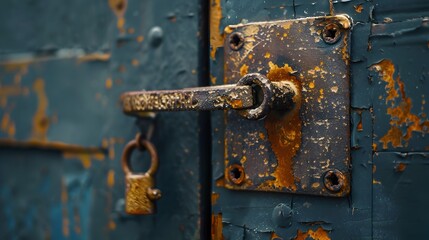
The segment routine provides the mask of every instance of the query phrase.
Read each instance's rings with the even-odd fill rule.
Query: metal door
[[[207,159],[205,147],[200,148],[200,139],[208,136],[210,129],[199,123],[200,115],[196,113],[160,114],[152,121],[140,122],[123,114],[119,102],[120,93],[129,90],[172,88],[198,86],[204,70],[201,58],[203,44],[208,45],[203,18],[204,9],[209,9],[198,1],[138,1],[116,0],[76,1],[3,1],[0,10],[0,116],[1,122],[0,139],[0,239],[200,239],[202,212],[210,207],[203,207],[200,176],[200,162]],[[157,177],[157,187],[163,191],[163,196],[158,202],[158,214],[149,216],[131,216],[124,213],[124,176],[120,160],[122,151],[126,143],[150,126],[154,128],[151,140],[157,149],[160,161]],[[146,171],[151,160],[146,152],[135,152],[131,163],[135,171]]]
[[[227,1],[213,0],[211,7],[211,72],[215,84],[223,84],[224,74],[223,39],[225,26],[236,24],[346,14],[352,19],[350,58],[351,176],[351,191],[349,196],[338,198],[279,193],[229,190],[224,188],[224,154],[222,126],[222,114],[212,114],[213,136],[213,156],[212,235],[214,239],[408,239],[414,238],[425,239],[428,211],[426,206],[429,196],[426,191],[425,174],[428,170],[428,122],[427,98],[429,87],[427,79],[429,66],[426,59],[429,55],[428,34],[428,22],[429,6],[427,1],[414,0],[405,2],[376,0],[372,1],[308,1],[304,0],[284,1]],[[294,63],[276,59],[281,65]],[[252,46],[262,43],[263,39],[256,39]]]

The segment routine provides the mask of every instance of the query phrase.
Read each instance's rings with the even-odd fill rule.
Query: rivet
[[[236,51],[242,48],[244,44],[244,37],[242,33],[238,32],[233,32],[229,37],[229,45],[232,50]]]
[[[163,29],[162,31],[161,27],[155,26],[156,27],[152,27],[149,32],[149,41],[152,47],[157,47],[162,43],[163,37]]]
[[[322,38],[326,44],[333,44],[337,42],[340,38],[342,34],[342,32],[340,28],[337,24],[333,23],[328,23],[324,28],[322,32]]]
[[[284,228],[289,227],[292,225],[292,212],[291,208],[287,205],[283,203],[279,203],[273,210],[272,215],[272,221],[276,227]]]
[[[338,192],[341,191],[344,186],[345,182],[345,178],[344,174],[340,171],[336,169],[332,170],[329,170],[325,173],[324,178],[324,184],[326,188],[330,191],[334,192]]]
[[[227,175],[230,181],[237,185],[239,185],[243,183],[245,178],[245,174],[244,169],[241,165],[237,164],[233,164],[229,166],[227,170]]]

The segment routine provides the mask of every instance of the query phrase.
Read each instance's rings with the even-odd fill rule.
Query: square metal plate
[[[271,81],[290,80],[301,88],[301,103],[293,109],[284,113],[272,112],[263,120],[247,120],[234,111],[226,111],[225,154],[225,187],[238,190],[270,191],[330,196],[346,196],[350,191],[350,149],[349,90],[349,54],[351,21],[346,15],[321,17],[269,22],[261,22],[228,26],[225,31],[226,33],[224,49],[225,63],[225,84],[232,84],[248,73],[262,73]],[[237,36],[241,37],[245,44],[237,47]]]

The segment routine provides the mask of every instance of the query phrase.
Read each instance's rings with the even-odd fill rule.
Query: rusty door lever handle
[[[282,81],[272,82],[260,73],[251,73],[246,75],[235,84],[207,87],[187,88],[179,90],[145,91],[127,92],[121,95],[121,99],[124,113],[133,115],[137,115],[142,112],[153,111],[190,111],[213,110],[225,110],[230,109],[237,110],[240,115],[248,119],[260,119],[266,116],[272,109],[279,110],[285,110],[293,107],[298,91],[294,83],[290,81]]]

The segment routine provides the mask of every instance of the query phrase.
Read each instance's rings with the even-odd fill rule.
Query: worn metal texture
[[[353,19],[350,72],[351,88],[350,136],[352,176],[350,196],[343,198],[330,198],[268,193],[233,191],[224,188],[224,134],[223,115],[216,113],[212,114],[213,134],[213,182],[212,235],[213,239],[392,239],[426,238],[424,230],[428,224],[426,206],[427,194],[422,192],[426,170],[429,141],[426,124],[428,114],[426,97],[429,93],[427,56],[429,49],[427,34],[428,23],[424,16],[429,16],[429,2],[422,0],[415,0],[406,2],[381,0],[373,1],[316,1],[300,0],[280,2],[276,1],[231,1],[213,0],[211,10],[211,64],[212,84],[223,84],[224,67],[222,43],[225,37],[224,27],[232,24],[290,19],[339,14],[346,14]]]
[[[124,213],[125,178],[120,161],[121,153],[127,141],[132,139],[142,126],[133,118],[123,114],[119,101],[120,94],[126,91],[146,89],[172,89],[198,86],[198,60],[200,41],[199,28],[200,10],[199,1],[140,1],[128,0],[76,1],[71,2],[44,0],[40,1],[3,1],[0,11],[0,145],[2,149],[0,155],[1,172],[0,189],[0,239],[198,239],[200,234],[199,153],[198,143],[199,131],[197,113],[157,114],[152,140],[158,151],[160,164],[156,178],[156,186],[163,190],[164,197],[157,202],[158,214],[150,216],[130,216]],[[132,168],[138,172],[145,172],[149,166],[149,157],[146,152],[136,152],[131,159]]]
[[[349,193],[350,185],[349,163],[350,158],[349,81],[349,71],[350,20],[345,16],[325,17],[301,19],[290,21],[261,22],[227,26],[226,31],[224,53],[225,62],[224,81],[229,84],[236,82],[248,72],[258,72],[265,75],[272,82],[287,80],[295,84],[299,92],[295,101],[295,106],[289,111],[272,112],[262,121],[255,122],[239,118],[235,112],[228,112],[226,117],[225,148],[226,187],[233,189],[265,191],[288,192],[332,196],[344,196]],[[244,168],[245,180],[241,185],[230,181],[231,169],[230,165],[239,164]],[[231,37],[238,33],[243,36],[244,46],[238,50],[230,48]],[[324,181],[335,178],[342,181],[337,189],[325,187]],[[338,174],[326,175],[334,169]]]

